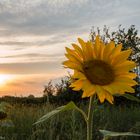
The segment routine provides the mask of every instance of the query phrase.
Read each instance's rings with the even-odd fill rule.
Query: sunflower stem
[[[92,135],[93,137],[92,133],[93,125],[93,111],[94,101],[94,97],[92,96],[91,95],[90,99],[88,111],[87,125],[87,140],[92,140]]]

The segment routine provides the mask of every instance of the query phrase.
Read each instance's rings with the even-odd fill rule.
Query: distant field
[[[66,112],[55,117],[54,117],[47,122],[44,123],[33,127],[33,123],[37,121],[38,118],[57,107],[54,105],[48,104],[39,106],[33,105],[35,106],[20,105],[16,104],[18,105],[13,105],[13,107],[10,112],[9,117],[3,122],[1,122],[0,129],[0,139],[7,140],[85,140],[86,138],[86,126],[84,121],[81,115],[75,111]],[[103,129],[115,131],[129,131],[133,132],[140,133],[140,106],[138,105],[132,105],[128,107],[126,106],[120,106],[102,105],[98,105],[94,114],[94,140],[100,140],[102,139],[102,135],[98,131],[99,129]],[[114,138],[111,140],[139,140],[140,138],[136,137],[123,137],[121,138],[117,137],[119,138]],[[83,104],[79,106],[85,110],[86,111],[87,110],[87,106]],[[8,126],[9,119],[13,122],[13,126]]]

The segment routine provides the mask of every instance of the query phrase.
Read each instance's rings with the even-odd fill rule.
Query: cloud
[[[50,37],[46,36],[40,37],[40,41],[38,36],[38,40],[37,38],[34,38],[34,40],[28,40],[30,39],[26,40],[27,38],[24,39],[23,37],[22,41],[17,41],[16,41],[16,37],[12,40],[11,38],[10,42],[8,38],[7,41],[5,38],[4,42],[1,38],[0,45],[7,46],[17,46],[23,48],[28,47],[32,46],[30,47],[39,46],[37,47],[42,46],[40,47],[44,46],[56,44],[59,44],[65,42],[63,39],[64,36],[62,35],[60,35],[58,39],[58,36],[54,36]],[[18,37],[17,39],[18,40]],[[23,41],[24,40],[26,41]]]
[[[60,63],[56,61],[48,61],[44,62],[44,61],[42,62],[36,62],[22,63],[18,63],[0,64],[0,71],[1,73],[14,74],[34,74],[45,73],[43,74],[48,73],[57,73],[61,72],[62,74],[63,69],[62,71],[62,67],[61,63]]]
[[[6,55],[2,57],[0,57],[1,58],[21,58],[30,57],[30,58],[34,57],[39,58],[37,57],[46,58],[50,58],[54,57],[52,58],[57,57],[57,58],[60,57],[60,58],[63,57],[63,54],[58,54],[60,53],[56,54],[47,54],[33,53],[27,53],[25,54],[21,54],[17,55],[19,54],[15,55],[11,55],[7,56]]]
[[[15,0],[14,2],[1,2],[1,9],[0,19],[2,19],[1,25],[10,31],[11,31],[10,34],[18,34],[22,35],[27,33],[30,34],[34,34],[47,35],[51,33],[52,34],[57,32],[61,32],[70,31],[69,29],[79,29],[86,25],[91,24],[99,19],[103,18],[105,12],[103,12],[104,10],[108,11],[112,12],[111,8],[117,8],[118,8],[118,4],[120,6],[119,2],[117,2],[118,0],[113,1],[109,0],[110,1],[102,0],[95,1],[91,0],[76,0],[78,1],[70,0],[65,1],[55,0],[54,1],[48,0],[41,0],[37,2],[34,5],[34,2],[24,2],[20,0],[20,1]],[[5,30],[6,35],[7,34],[7,30]],[[110,8],[110,10],[107,10],[107,8]],[[107,18],[107,15],[104,16]],[[100,14],[102,13],[103,15]]]
[[[12,36],[39,35],[41,36],[56,35],[58,41],[61,37],[61,34],[66,37],[70,35],[77,34],[77,33],[81,34],[81,32],[89,32],[91,26],[102,26],[105,24],[109,26],[118,26],[119,24],[123,24],[128,26],[128,24],[136,24],[138,28],[140,27],[139,14],[140,11],[139,6],[140,2],[137,0],[132,1],[130,0],[114,0],[112,3],[112,0],[76,0],[78,1],[70,0],[65,1],[63,0],[36,0],[33,2],[28,2],[24,0],[15,0],[7,2],[5,1],[0,2],[1,11],[0,16],[1,21],[0,26],[1,31],[0,36]]]
[[[0,72],[3,73],[20,74],[25,76],[33,74],[47,74],[49,79],[55,73],[54,77],[61,76],[65,74],[64,70],[61,63],[64,59],[64,47],[75,41],[77,37],[81,37],[88,40],[91,27],[93,26],[102,28],[105,24],[106,25],[115,30],[120,23],[124,27],[128,27],[132,24],[136,25],[136,29],[140,29],[140,7],[139,9],[140,1],[138,0],[113,0],[71,0],[36,0],[32,1],[22,0],[1,0],[0,3],[0,50]],[[21,81],[22,84],[28,85],[36,85],[40,81],[42,79],[36,79],[37,83],[34,83],[35,79],[33,81],[28,76],[29,80]],[[18,80],[15,84],[18,88],[18,86],[22,89],[21,85],[18,85]],[[27,87],[23,87],[26,89],[28,91]]]
[[[30,1],[22,0],[14,0],[10,1],[2,0],[0,2],[0,45],[2,54],[1,57],[1,61],[10,62],[14,62],[32,61],[37,61],[36,57],[40,61],[51,56],[48,56],[53,53],[57,55],[57,53],[62,54],[67,43],[73,41],[76,36],[79,37],[79,36],[88,35],[92,26],[101,27],[106,24],[111,27],[115,27],[121,24],[125,26],[128,26],[132,24],[137,24],[136,28],[140,29],[140,8],[139,10],[140,1],[136,0],[130,1],[132,0],[113,0],[115,1],[109,0],[55,0],[34,0],[34,2]],[[55,55],[53,59],[56,59]],[[7,59],[11,57],[11,60]],[[17,61],[13,58],[17,58]]]

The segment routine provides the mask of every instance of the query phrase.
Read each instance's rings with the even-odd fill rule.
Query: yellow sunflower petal
[[[94,85],[90,85],[90,87],[88,89],[86,88],[83,89],[84,93],[83,91],[82,98],[93,96],[96,92],[96,89]]]
[[[100,54],[100,59],[104,61],[104,50],[106,46],[105,45],[102,41],[101,43],[101,49],[102,47]]]
[[[109,46],[111,51],[109,51],[110,55],[115,47],[115,43],[116,42],[112,41],[108,44]]]
[[[65,47],[67,54],[74,56],[76,58],[82,59],[81,58],[77,53],[75,50],[70,49],[66,47]]]
[[[65,48],[66,50],[68,54],[69,54],[77,58],[81,58],[81,56],[79,56],[77,52],[74,50],[70,49],[66,47]]]
[[[112,95],[101,87],[98,87],[97,94],[99,99],[102,104],[106,98],[106,100],[108,100],[112,105],[114,100],[114,99]]]
[[[78,42],[80,43],[81,47],[85,49],[86,43],[85,41],[80,38],[78,38]]]
[[[122,44],[118,44],[118,46],[117,44],[115,48],[114,46],[114,50],[113,48],[112,52],[110,56],[110,61],[111,59],[110,64],[113,64],[114,60],[118,54],[120,54],[122,48]]]
[[[103,89],[99,86],[96,86],[97,95],[101,103],[103,103],[105,99],[105,93]]]
[[[120,83],[116,84],[119,86],[120,90],[123,90],[127,92],[134,93],[135,93],[135,90],[131,87],[128,85]]]
[[[86,47],[89,47],[87,42],[85,42],[80,38],[78,38],[78,42],[79,42],[82,48],[83,53],[84,53],[83,57],[84,61],[86,61],[90,60],[90,55],[88,55],[92,53],[90,51],[89,53],[89,48]]]
[[[89,42],[89,40],[86,44],[87,52],[89,60],[93,60],[92,59],[96,57],[93,55],[93,46],[92,42]]]
[[[73,73],[72,78],[85,79],[87,79],[83,73],[78,71],[74,70],[74,75]]]
[[[82,98],[90,97],[87,95],[89,94],[87,90],[85,90],[82,95]]]
[[[103,53],[103,60],[108,62],[112,61],[110,58],[111,55],[114,48],[115,48],[115,44],[112,40],[110,43],[105,46]]]
[[[97,95],[101,103],[103,103],[105,99],[105,94],[102,92],[97,92]],[[103,93],[103,94],[102,95],[102,93]]]
[[[123,61],[125,62],[115,65],[114,64],[115,73],[117,74],[123,72],[125,72],[126,70],[126,72],[136,67],[136,63],[132,61]]]
[[[96,57],[99,58],[100,58],[101,54],[101,48],[102,50],[101,45],[101,44],[99,36],[96,36],[95,42],[93,46],[93,50]]]
[[[70,54],[74,52],[75,51],[67,47],[65,47],[65,48],[68,54],[69,52]]]
[[[85,42],[80,38],[78,38],[78,41],[81,46],[82,49],[85,54],[86,51],[86,42]]]
[[[92,86],[91,82],[89,80],[85,80],[83,85],[83,89],[87,89],[91,86]]]
[[[80,90],[82,88],[83,84],[83,80],[79,79],[81,80],[76,80],[75,82],[71,83],[70,87],[74,87],[73,90]]]
[[[117,44],[115,48],[114,46],[114,49],[112,51],[111,56],[115,56],[119,54],[120,53],[122,48],[122,44],[118,44],[118,46]]]
[[[133,93],[136,91],[132,88],[131,88],[130,84],[129,84],[122,82],[113,82],[113,83],[109,85],[103,86],[103,88],[109,92],[109,93],[113,95],[114,94],[119,94],[120,92],[124,93],[124,91],[127,92]]]
[[[105,92],[105,97],[107,101],[108,99],[108,103],[109,101],[112,105],[113,104],[114,99],[112,95],[107,92]]]
[[[116,82],[123,83],[127,84],[131,86],[137,85],[138,83],[132,79],[129,79],[131,78],[120,76],[122,77],[117,77],[115,80]]]
[[[111,94],[113,94],[111,95],[115,94],[119,92],[119,90],[120,89],[116,88],[117,84],[115,86],[115,83],[113,83],[111,84],[102,86],[103,89],[107,91]]]
[[[117,53],[121,52],[122,48],[122,43],[118,44],[117,44],[115,48],[115,50]]]
[[[79,55],[79,56],[83,57],[83,53],[81,48],[76,44],[73,43],[72,45],[73,47]]]
[[[78,63],[82,63],[82,61],[80,57],[76,57],[73,55],[69,54],[65,54],[65,55],[70,61]]]
[[[123,62],[124,60],[125,62],[130,55],[132,51],[133,50],[128,49],[130,50],[123,51],[119,53],[118,52],[118,56],[117,54],[113,60],[112,64],[115,65]]]
[[[116,86],[118,89],[118,90],[127,92],[134,93],[135,91],[129,84],[125,83],[118,82],[118,84],[116,81]]]
[[[116,75],[116,77],[124,77],[128,78],[133,79],[137,77],[137,74],[135,73],[130,72],[126,72],[126,73]]]
[[[79,71],[83,71],[82,66],[79,64],[75,62],[72,62],[68,60],[66,61],[64,61],[63,64],[64,65],[69,68],[74,69]]]

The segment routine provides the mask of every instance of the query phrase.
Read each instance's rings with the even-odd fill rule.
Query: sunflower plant
[[[113,96],[117,95],[116,94],[120,96],[124,96],[126,92],[133,93],[136,91],[131,87],[136,85],[138,83],[133,79],[135,79],[137,75],[131,71],[136,65],[136,63],[132,61],[128,60],[128,58],[133,50],[129,49],[124,51],[122,51],[122,44],[120,44],[116,45],[113,41],[110,42],[105,44],[100,38],[100,36],[96,36],[96,38],[93,42],[89,41],[85,42],[85,41],[79,38],[78,39],[79,44],[72,44],[72,49],[66,47],[66,52],[65,56],[67,57],[67,60],[63,62],[64,67],[72,69],[74,71],[72,77],[73,81],[70,86],[71,87],[76,91],[81,90],[83,91],[82,98],[89,97],[90,99],[89,103],[88,114],[87,114],[82,110],[76,106],[73,102],[71,102],[64,106],[60,107],[45,115],[36,122],[35,124],[37,124],[44,121],[45,120],[50,118],[58,113],[62,112],[66,110],[76,109],[78,111],[82,114],[86,122],[87,126],[87,140],[92,140],[92,136],[93,134],[92,130],[93,118],[94,101],[98,99],[102,104],[106,99],[109,103],[113,104],[114,100]],[[136,135],[131,133],[131,134],[136,136]],[[100,132],[104,132],[103,130]]]

